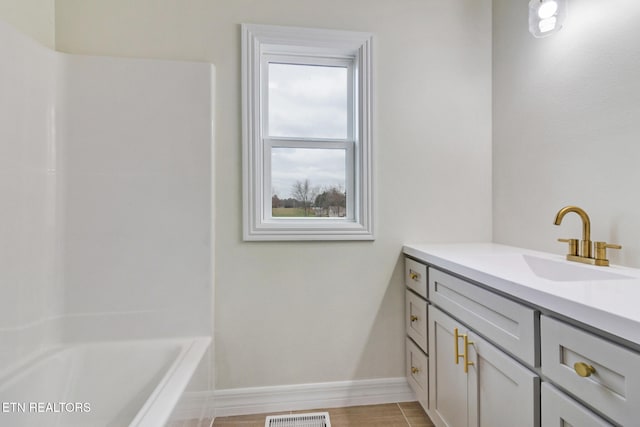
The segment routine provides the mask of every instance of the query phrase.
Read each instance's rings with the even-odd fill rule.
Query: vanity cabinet
[[[615,272],[577,266],[551,255],[494,244],[405,246],[405,254],[423,262],[427,267],[427,299],[428,401],[427,412],[437,427],[495,426],[568,427],[640,426],[640,336],[637,332],[640,322],[632,304],[640,297],[640,270],[617,267]]]
[[[405,365],[407,381],[424,409],[428,410],[428,350],[427,271],[427,266],[409,258],[405,258],[405,319],[406,343],[405,347],[406,361]]]
[[[459,321],[433,306],[429,306],[429,347],[431,351],[429,375],[429,415],[437,427],[464,427],[468,426],[481,427],[537,427],[539,377]]]

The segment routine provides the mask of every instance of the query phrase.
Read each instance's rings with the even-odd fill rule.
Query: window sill
[[[309,224],[310,220],[300,220],[288,220],[285,222],[274,221],[264,222],[258,226],[245,229],[244,237],[243,241],[300,241],[304,240],[317,241],[372,241],[376,239],[372,230],[358,223],[349,221],[333,221],[329,220],[314,224]]]

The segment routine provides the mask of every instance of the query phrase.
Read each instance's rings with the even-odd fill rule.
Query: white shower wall
[[[8,366],[42,347],[61,340],[69,341],[212,334],[212,104],[214,70],[210,64],[151,60],[64,55],[42,47],[0,21],[0,321],[0,366]],[[203,375],[199,381],[205,386],[209,375]]]
[[[211,230],[212,224],[211,196],[212,86],[213,69],[210,64],[134,59],[65,55],[60,104],[59,158],[63,172],[64,210],[62,216],[64,238],[62,275],[65,286],[64,308],[66,317],[62,328],[65,340],[84,340],[99,334],[107,338],[120,336],[125,332],[131,338],[173,335],[211,335]]]
[[[0,274],[0,366],[0,370],[11,365],[57,336],[45,320],[57,315],[60,308],[57,297],[56,250],[55,206],[57,171],[53,133],[57,58],[54,53],[19,33],[4,22],[0,22]]]

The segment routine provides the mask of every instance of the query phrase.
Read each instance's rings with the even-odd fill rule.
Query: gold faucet
[[[582,221],[582,238],[578,243],[578,239],[558,239],[558,241],[568,243],[569,245],[569,251],[566,257],[568,261],[572,261],[601,266],[608,266],[610,262],[606,258],[606,248],[617,249],[623,248],[616,244],[609,244],[605,242],[598,242],[592,243],[590,239],[590,219],[586,212],[582,209],[576,206],[567,206],[560,209],[556,215],[554,222],[555,225],[560,225],[565,215],[571,211],[579,215]]]

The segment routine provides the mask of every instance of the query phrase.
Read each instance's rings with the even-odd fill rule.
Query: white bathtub
[[[122,427],[126,426],[147,427],[159,427],[165,424],[209,345],[211,339],[205,336],[195,338],[82,343],[53,348],[35,357],[20,368],[0,379],[0,426],[25,427],[45,426]]]

